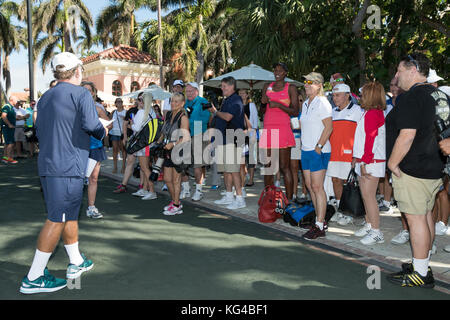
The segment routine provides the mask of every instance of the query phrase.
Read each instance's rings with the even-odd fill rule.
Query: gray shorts
[[[26,140],[26,138],[24,134],[24,127],[22,126],[18,126],[20,127],[16,127],[14,133],[14,138],[15,142],[25,142]]]

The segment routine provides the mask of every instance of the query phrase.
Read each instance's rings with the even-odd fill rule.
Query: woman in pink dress
[[[292,173],[290,169],[290,160],[291,148],[296,145],[293,133],[291,128],[290,117],[298,115],[299,109],[297,88],[293,85],[286,82],[285,80],[288,70],[287,66],[283,63],[278,63],[274,65],[274,71],[275,81],[269,84],[263,86],[261,102],[264,104],[268,104],[266,110],[264,118],[264,128],[261,135],[259,147],[267,150],[267,156],[271,157],[273,150],[277,149],[278,153],[278,159],[270,159],[271,163],[265,165],[276,169],[277,165],[272,160],[277,161],[281,172],[284,178],[286,197],[292,200],[293,192],[293,180]],[[266,172],[264,179],[265,185],[273,185],[273,174],[277,172]]]

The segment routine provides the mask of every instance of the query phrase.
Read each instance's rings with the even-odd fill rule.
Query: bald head
[[[11,97],[10,95],[9,101],[11,105],[15,106],[19,100],[17,96],[12,95]]]

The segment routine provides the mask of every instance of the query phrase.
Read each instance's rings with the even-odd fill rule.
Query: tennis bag
[[[296,204],[292,203],[288,208],[287,207],[283,216],[283,221],[293,226],[297,226],[302,228],[306,228],[310,226],[315,223],[316,217],[315,210],[311,201],[310,201],[305,204]],[[325,221],[328,222],[335,213],[335,208],[331,205],[327,205],[327,208],[325,217]]]
[[[289,202],[286,196],[283,192],[282,189],[273,185],[269,185],[271,186],[266,186],[262,192],[258,201],[259,208],[258,211],[258,218],[260,222],[267,223],[272,223],[283,216],[285,209],[289,203]]]
[[[163,121],[156,118],[154,119],[150,117],[148,121],[142,128],[140,131],[130,137],[127,144],[126,151],[129,154],[133,154],[138,151],[144,148],[154,142],[158,140],[161,134],[161,129],[163,125]]]

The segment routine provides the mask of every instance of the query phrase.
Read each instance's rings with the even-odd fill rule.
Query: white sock
[[[70,263],[79,266],[84,260],[79,251],[78,244],[78,242],[75,243],[70,245],[66,245],[64,246],[66,250],[69,257]]]
[[[413,262],[414,270],[418,272],[421,276],[425,277],[427,275],[428,271],[428,269],[429,259],[419,259],[413,258]]]
[[[187,180],[186,182],[182,182],[182,186],[184,190],[190,190],[189,182]]]
[[[52,253],[48,253],[40,251],[37,248],[35,254],[31,267],[27,276],[30,281],[34,281],[35,280],[41,276],[44,275],[44,270],[47,265],[49,260]]]
[[[339,207],[340,201],[341,200],[336,200],[336,206]]]
[[[323,230],[324,224],[325,223],[321,222],[316,221],[315,223],[317,227],[319,227],[320,230]]]
[[[383,200],[384,207],[385,206],[389,208],[391,204],[390,201]]]
[[[200,192],[202,192],[202,184],[196,184],[196,190]]]

